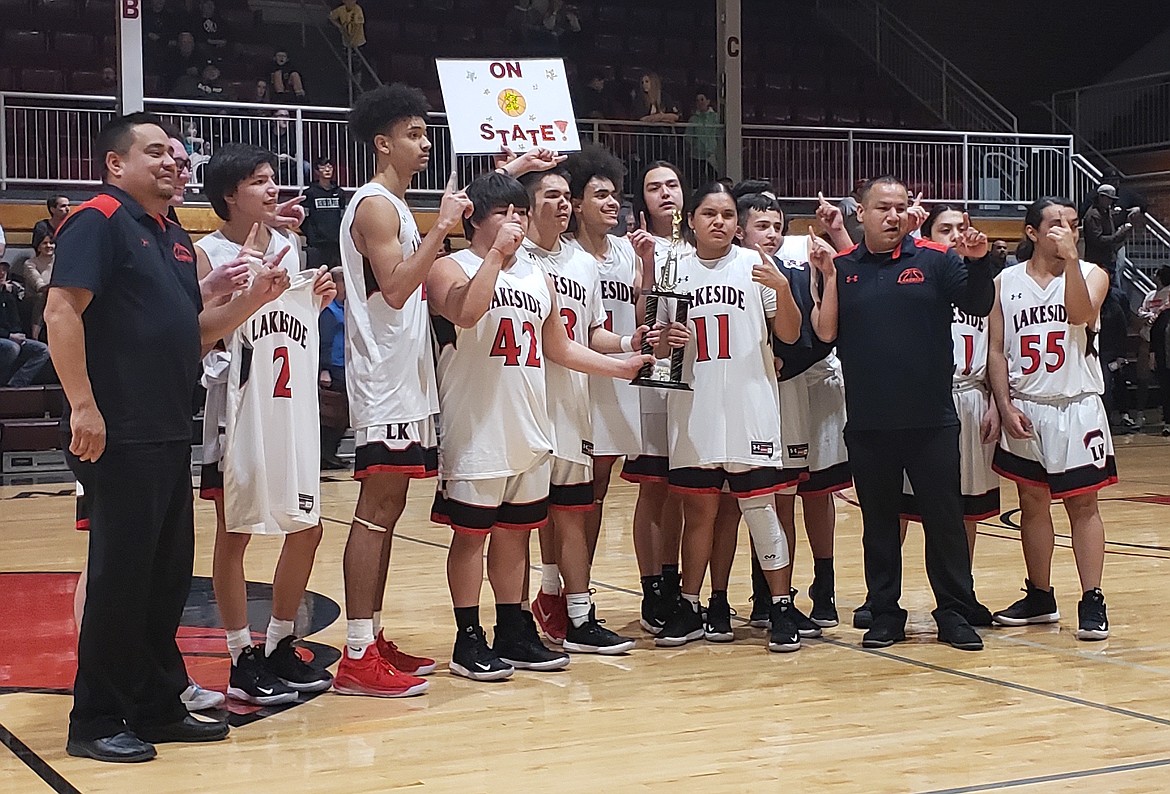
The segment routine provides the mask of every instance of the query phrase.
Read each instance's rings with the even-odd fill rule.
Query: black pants
[[[1156,375],[1158,380],[1162,411],[1163,423],[1170,425],[1170,368],[1157,370]]]
[[[69,730],[70,738],[89,741],[129,730],[162,725],[183,719],[187,712],[179,696],[187,686],[187,672],[175,638],[190,587],[194,546],[194,523],[189,441],[121,445],[107,448],[96,463],[84,463],[70,455],[69,462],[91,503],[87,594],[78,647],[78,665]]]
[[[845,436],[853,478],[863,517],[863,544],[866,581],[875,621],[883,614],[903,616],[898,605],[901,593],[902,563],[899,522],[904,470],[908,476],[919,504],[925,538],[926,569],[939,611],[954,611],[967,618],[976,607],[968,546],[964,526],[960,475],[959,426],[883,431],[845,429]]]

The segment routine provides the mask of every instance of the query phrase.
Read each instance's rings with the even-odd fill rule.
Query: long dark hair
[[[644,187],[646,178],[649,172],[659,168],[666,168],[672,171],[678,179],[681,192],[685,202],[688,191],[686,180],[679,167],[668,161],[662,160],[655,160],[646,165],[638,177],[633,195],[633,209],[636,226],[640,221],[642,214],[647,214],[647,223],[650,223],[649,215],[645,199]],[[679,209],[683,211],[682,228],[685,236],[689,227],[684,207]]]
[[[931,239],[933,227],[943,213],[952,211],[961,213],[965,211],[963,208],[948,204],[936,204],[930,210],[921,228],[921,234],[924,239]]]
[[[736,201],[733,189],[723,182],[719,181],[713,181],[703,185],[687,198],[684,214],[685,228],[685,239],[693,245],[697,245],[697,240],[692,226],[690,222],[690,217],[707,196],[723,194],[728,196],[735,205]]]

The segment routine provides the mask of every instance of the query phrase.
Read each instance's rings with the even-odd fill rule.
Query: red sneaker
[[[398,671],[415,676],[423,676],[432,673],[436,668],[436,663],[433,659],[411,655],[400,650],[394,642],[385,639],[383,631],[380,629],[376,641],[377,649],[381,656],[385,660]]]
[[[562,644],[565,638],[568,626],[567,603],[565,595],[552,596],[541,591],[531,604],[532,614],[549,640],[557,644]]]
[[[367,647],[362,657],[358,659],[350,658],[346,649],[342,650],[342,658],[333,681],[333,690],[340,694],[393,698],[424,694],[430,686],[428,681],[399,671],[383,659],[375,645]]]

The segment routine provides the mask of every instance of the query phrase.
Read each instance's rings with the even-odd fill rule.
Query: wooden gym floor
[[[384,622],[402,648],[441,660],[428,695],[401,701],[343,697],[329,693],[273,714],[234,715],[231,739],[215,745],[163,745],[157,761],[122,767],[71,758],[64,752],[72,664],[71,585],[85,554],[85,537],[72,529],[74,503],[69,485],[0,487],[0,742],[0,792],[166,792],[251,790],[264,792],[503,791],[626,792],[670,786],[676,791],[970,792],[999,790],[1145,792],[1170,790],[1170,536],[1170,440],[1148,435],[1117,438],[1121,484],[1104,491],[1103,511],[1109,539],[1105,581],[1113,638],[1103,643],[1080,643],[1073,636],[1078,586],[1063,515],[1058,509],[1054,583],[1064,619],[1060,627],[986,630],[984,653],[965,653],[934,643],[920,532],[912,530],[906,545],[905,607],[911,611],[911,641],[880,652],[860,649],[860,633],[844,625],[864,594],[856,506],[838,501],[837,593],[844,624],[790,655],[766,653],[762,631],[739,627],[734,645],[697,643],[677,650],[655,649],[636,625],[640,588],[628,529],[636,490],[622,482],[612,488],[595,573],[596,600],[610,627],[640,637],[637,650],[625,657],[575,656],[567,672],[517,675],[505,683],[473,683],[445,673],[454,631],[443,570],[448,531],[427,522],[432,483],[416,483],[396,540]],[[316,652],[335,659],[346,631],[335,607],[343,602],[340,560],[357,484],[339,477],[322,487],[326,534],[309,588],[317,594],[302,616],[320,629],[310,639]],[[994,610],[1016,599],[1023,577],[1013,486],[1005,482],[1005,515],[982,525],[976,552],[976,583],[981,599]],[[221,633],[214,629],[205,580],[197,581],[182,642],[193,675],[208,685],[222,685],[227,674]],[[273,539],[256,538],[247,560],[250,581],[268,582],[279,546]],[[210,574],[213,516],[209,503],[200,503],[195,575]],[[729,595],[743,615],[749,611],[749,567],[743,542]],[[803,538],[799,544],[796,582],[804,590],[812,567]],[[262,632],[268,618],[260,585],[252,626]],[[490,590],[484,587],[484,624],[493,623]]]

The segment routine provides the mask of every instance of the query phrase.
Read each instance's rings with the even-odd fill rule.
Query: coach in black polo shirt
[[[287,276],[265,271],[237,300],[203,313],[191,238],[165,215],[178,175],[166,134],[150,114],[134,114],[114,119],[100,133],[93,147],[106,185],[95,198],[79,207],[62,226],[45,313],[51,354],[70,406],[63,420],[70,465],[91,500],[88,582],[67,748],[71,755],[123,762],[148,760],[156,755],[152,742],[217,740],[227,736],[227,724],[191,718],[178,697],[189,683],[175,637],[190,585],[193,553],[193,512],[190,470],[191,399],[203,347],[220,338],[287,286]]]
[[[975,600],[962,512],[958,420],[951,392],[953,361],[951,333],[952,305],[973,316],[988,316],[994,301],[994,283],[990,272],[986,237],[973,230],[963,242],[963,252],[977,261],[965,260],[956,251],[910,236],[909,200],[905,186],[890,176],[868,182],[862,193],[860,215],[865,239],[827,263],[827,256],[815,264],[828,277],[817,320],[818,333],[830,339],[834,323],[846,390],[847,422],[845,434],[853,477],[863,516],[865,572],[874,623],[862,640],[865,647],[886,647],[905,638],[906,612],[898,606],[901,591],[900,504],[905,470],[922,507],[928,577],[935,594],[939,640],[966,650],[981,650],[983,641],[969,624],[990,625],[990,613]]]

